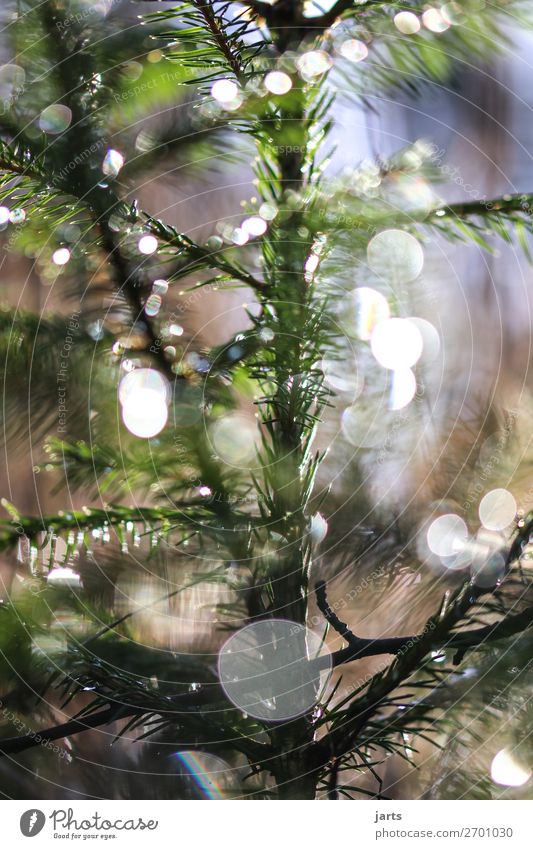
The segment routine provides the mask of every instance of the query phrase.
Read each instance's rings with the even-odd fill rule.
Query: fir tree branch
[[[454,664],[458,664],[463,658],[465,651],[478,648],[487,643],[507,638],[526,631],[533,626],[533,606],[529,606],[517,614],[508,615],[499,621],[481,628],[457,632],[444,644],[442,648],[457,648],[458,652],[454,658]]]
[[[340,621],[327,602],[326,583],[322,581],[317,584],[315,589],[318,608],[332,628],[343,637],[349,645],[345,648],[332,653],[331,658],[334,667],[366,657],[388,654],[398,655],[411,646],[424,641],[428,642],[428,651],[437,649],[454,648],[459,649],[453,663],[459,663],[465,651],[479,647],[485,643],[503,639],[525,631],[533,626],[533,606],[526,608],[518,614],[508,615],[498,622],[476,629],[459,631],[432,642],[428,640],[427,631],[412,635],[400,637],[372,638],[361,638],[353,634],[346,624]],[[477,598],[486,591],[471,586],[473,597]],[[318,665],[327,668],[327,658],[317,660]]]
[[[267,285],[256,278],[245,269],[238,265],[227,260],[220,256],[220,252],[215,253],[199,245],[173,227],[143,212],[144,219],[148,230],[168,246],[175,249],[178,255],[184,256],[188,261],[180,271],[179,276],[183,277],[197,270],[208,268],[222,271],[230,277],[245,284],[257,292],[263,292]]]
[[[159,37],[170,41],[173,49],[178,45],[178,51],[168,54],[183,62],[184,67],[195,68],[202,72],[209,71],[189,81],[204,83],[209,82],[223,74],[233,76],[240,85],[244,86],[249,78],[254,74],[253,60],[264,50],[266,43],[263,32],[258,39],[251,39],[258,31],[254,22],[244,18],[243,10],[235,15],[235,9],[230,2],[214,3],[210,0],[190,0],[177,6],[145,15],[145,22],[158,23],[172,19],[177,19],[181,25],[170,32],[159,32]]]
[[[74,719],[38,732],[30,733],[16,737],[0,740],[0,758],[10,755],[15,755],[50,741],[56,740],[98,727],[132,715],[126,708],[119,706],[114,706],[95,713],[83,719]]]
[[[193,4],[201,14],[206,24],[208,30],[211,34],[221,53],[225,58],[229,67],[239,83],[244,84],[246,80],[246,76],[244,67],[241,62],[238,54],[232,47],[224,32],[222,19],[214,12],[214,4],[207,0],[192,0]]]
[[[484,250],[492,251],[492,247],[486,236],[492,232],[508,243],[512,243],[514,233],[527,259],[533,261],[528,237],[533,231],[533,194],[515,194],[487,200],[463,202],[442,206],[432,210],[429,216],[420,222],[422,227],[429,226],[434,227],[447,239],[471,240]]]
[[[349,643],[346,648],[333,653],[331,659],[334,667],[365,657],[384,654],[395,654],[407,644],[421,639],[421,635],[415,635],[377,639],[368,639],[357,637],[348,627],[346,623],[341,622],[328,604],[326,590],[326,585],[324,581],[319,581],[315,588],[317,606],[330,626]]]
[[[107,526],[118,527],[130,522],[144,525],[152,531],[160,529],[165,533],[177,527],[188,525],[196,526],[199,521],[203,519],[202,528],[204,532],[210,531],[206,519],[211,515],[218,512],[220,507],[219,503],[200,498],[175,504],[173,509],[146,507],[139,508],[114,506],[107,509],[94,508],[38,517],[20,516],[13,507],[3,500],[2,504],[12,515],[12,522],[0,521],[0,551],[13,547],[24,536],[34,541],[39,534],[66,534],[70,531],[86,532]],[[232,513],[224,516],[227,522],[233,521],[233,529],[237,528],[240,522],[242,528],[248,528],[253,521],[247,514]],[[216,525],[214,531],[220,526]]]
[[[147,333],[150,353],[157,362],[162,372],[172,381],[177,377],[172,370],[151,319],[145,312],[137,281],[122,254],[114,233],[109,224],[110,217],[120,204],[110,189],[104,192],[102,188],[94,185],[94,174],[83,159],[78,181],[78,199],[89,206],[102,236],[102,245],[114,270],[115,283],[119,291],[123,293],[133,313],[133,320],[138,321],[141,315]],[[99,141],[93,127],[87,124],[87,115],[80,99],[79,87],[85,81],[87,57],[82,40],[78,43],[73,51],[69,51],[65,42],[65,32],[69,32],[70,24],[63,8],[52,0],[43,3],[40,11],[54,60],[54,72],[62,93],[62,98],[72,110],[73,125],[77,130],[76,135],[69,133],[66,138],[76,138],[76,149],[87,150]],[[78,87],[73,88],[73,80],[78,81]],[[76,151],[69,161],[75,161]]]
[[[432,212],[432,217],[444,218],[448,216],[464,217],[479,216],[488,216],[494,214],[510,215],[514,213],[531,217],[533,210],[533,194],[519,194],[507,195],[495,199],[454,203],[440,207]]]
[[[156,361],[160,369],[171,383],[179,377],[173,371],[164,353],[160,338],[150,318],[145,311],[140,289],[135,280],[134,272],[129,268],[114,234],[110,227],[108,219],[100,221],[100,229],[102,237],[102,245],[114,270],[117,289],[123,294],[131,309],[134,323],[141,320],[145,328],[148,339],[148,350]],[[184,376],[180,374],[179,379],[184,380]]]
[[[78,719],[74,719],[62,724],[42,731],[0,741],[0,757],[19,753],[47,741],[60,739],[122,719],[145,714],[147,710],[146,706],[138,706],[119,704]],[[484,628],[458,633],[445,644],[469,648],[474,648],[489,640],[497,640],[525,630],[533,625],[533,606],[519,614],[507,617],[499,623]],[[171,697],[173,708],[166,710],[158,708],[156,712],[162,716],[166,714],[173,715],[178,707],[191,711],[199,710],[204,706],[213,702],[214,696],[219,699],[221,695],[218,686],[216,694],[211,686],[206,689]],[[320,596],[320,603],[328,622],[347,639],[358,640],[334,614],[324,598],[324,587],[320,586],[316,591]],[[341,763],[337,754],[330,773],[329,791],[328,796],[335,799],[336,777]],[[389,640],[374,640],[376,649],[368,654],[391,653]],[[361,729],[379,704],[372,702],[360,718],[357,727]],[[411,649],[414,641],[422,642],[426,638],[428,631],[414,637],[397,639],[402,641],[402,645]],[[380,688],[381,699],[401,682],[393,675],[393,681]],[[418,667],[420,659],[417,652],[417,663],[412,663],[403,672],[403,679]],[[130,613],[102,630],[101,634],[126,620]],[[425,650],[425,654],[433,647],[430,641]],[[369,655],[360,653],[359,657]]]
[[[0,740],[0,758],[10,755],[18,754],[48,741],[56,740],[109,724],[118,720],[142,715],[147,713],[146,706],[115,704],[105,709],[79,718],[75,718],[63,723],[38,732],[34,732],[11,738]],[[176,695],[167,700],[173,705],[167,709],[158,708],[157,714],[163,716],[175,716],[180,710],[197,711],[213,701],[212,687],[197,690],[193,692]]]
[[[474,648],[488,639],[495,639],[521,632],[532,624],[533,608],[529,608],[520,615],[503,619],[501,631],[496,626],[449,635],[465,616],[481,591],[473,594],[471,584],[467,583],[456,592],[438,616],[430,618],[423,632],[414,640],[406,643],[393,662],[385,671],[374,676],[363,695],[353,700],[345,711],[341,711],[338,717],[333,720],[327,739],[330,755],[337,759],[356,748],[359,735],[373,715],[384,706],[389,695],[411,677],[420,667],[428,653],[432,650],[453,644],[456,639],[463,640],[462,647]],[[334,774],[338,767],[338,760],[333,760],[332,767]],[[333,789],[331,798],[335,798]]]

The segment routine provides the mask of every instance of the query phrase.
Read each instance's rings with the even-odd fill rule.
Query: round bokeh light
[[[154,369],[146,368],[137,368],[125,375],[120,382],[119,387],[119,401],[123,406],[131,394],[140,390],[148,389],[160,394],[166,403],[170,397],[170,386],[168,380],[159,372]]]
[[[502,749],[497,753],[492,762],[490,769],[492,781],[503,786],[518,787],[523,785],[528,782],[532,775],[531,770],[524,765],[518,762],[515,755],[507,749]]]
[[[221,79],[214,82],[211,88],[211,94],[214,99],[221,103],[225,104],[229,103],[235,99],[239,92],[238,86],[234,81],[226,79]]]
[[[517,505],[514,497],[508,490],[501,488],[497,488],[487,493],[480,502],[479,509],[479,517],[482,524],[487,530],[500,531],[510,526],[515,518],[517,510]]]
[[[398,411],[406,407],[412,400],[416,394],[417,386],[415,375],[410,368],[402,368],[392,372],[389,408],[394,411]]]
[[[427,543],[431,552],[440,557],[453,557],[461,552],[468,540],[468,529],[464,520],[459,515],[449,513],[440,516],[432,521],[427,530]]]
[[[250,420],[247,416],[237,413],[233,413],[220,418],[214,422],[210,429],[213,446],[217,456],[229,465],[240,467],[248,467],[255,457],[259,443],[259,433],[254,421]]]
[[[417,15],[409,11],[401,11],[394,16],[394,23],[397,29],[403,34],[410,35],[419,32],[421,25]]]
[[[168,417],[168,408],[165,400],[160,393],[151,389],[137,388],[128,394],[122,406],[122,414],[124,425],[133,435],[142,438],[152,438],[162,431],[166,424]]]
[[[158,245],[158,241],[156,237],[152,235],[148,234],[141,237],[138,242],[138,248],[139,252],[145,255],[149,255],[157,251]]]
[[[416,238],[406,231],[395,229],[389,229],[379,233],[370,240],[367,249],[368,264],[373,271],[387,281],[409,282],[417,278],[422,271],[424,260],[423,250]]]
[[[257,622],[245,627],[230,637],[222,647],[219,654],[218,669],[220,682],[228,698],[236,707],[255,718],[274,722],[288,720],[309,712],[318,703],[321,673],[331,671],[331,655],[321,654],[319,664],[312,662],[322,649],[322,639],[300,624],[285,620],[274,619]]]
[[[264,83],[267,90],[276,95],[282,95],[287,93],[292,87],[292,81],[289,75],[281,71],[273,71],[268,73],[265,79]]]
[[[385,368],[394,370],[411,368],[420,358],[423,348],[423,340],[421,332],[415,324],[407,319],[397,318],[390,318],[379,322],[375,327],[372,333],[370,342],[372,352],[376,360]]]

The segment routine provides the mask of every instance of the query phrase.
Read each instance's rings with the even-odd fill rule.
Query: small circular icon
[[[20,819],[20,829],[23,835],[27,837],[33,837],[40,833],[44,826],[46,821],[45,815],[41,810],[35,809],[30,809],[23,813]]]

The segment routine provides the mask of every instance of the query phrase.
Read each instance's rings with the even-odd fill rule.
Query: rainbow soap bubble
[[[55,103],[45,108],[41,113],[38,124],[41,130],[48,135],[58,135],[64,132],[70,126],[72,119],[72,111],[65,105]]]
[[[170,757],[183,786],[183,797],[189,799],[221,800],[235,797],[239,791],[240,783],[236,769],[231,768],[227,762],[216,756],[206,752],[191,750],[182,750],[175,753]]]

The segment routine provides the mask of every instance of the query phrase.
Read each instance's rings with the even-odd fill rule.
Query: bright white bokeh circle
[[[510,526],[515,518],[517,510],[517,504],[513,495],[507,490],[503,488],[497,488],[487,493],[480,502],[478,511],[480,520],[482,524],[487,530],[500,531]]]
[[[492,761],[491,766],[491,775],[492,781],[503,786],[518,787],[523,785],[528,782],[531,777],[531,771],[522,764],[518,762],[514,754],[507,749],[502,749],[496,755]]]
[[[150,234],[148,234],[141,237],[138,242],[138,249],[141,254],[148,255],[152,254],[156,252],[158,247],[158,241],[156,237]]]
[[[120,403],[124,404],[130,394],[142,389],[149,389],[160,394],[165,401],[168,401],[170,396],[170,386],[168,380],[159,372],[154,369],[144,368],[139,368],[127,373],[120,381],[118,395]]]
[[[262,235],[267,231],[267,221],[260,216],[251,216],[243,221],[241,228],[249,237],[257,237]]]
[[[461,552],[468,540],[468,529],[464,520],[456,514],[449,513],[438,517],[432,521],[427,530],[427,543],[429,548],[432,553],[440,557],[453,557]]]
[[[267,90],[276,95],[282,95],[287,93],[292,87],[292,81],[289,75],[281,71],[272,71],[266,75],[264,83]]]
[[[233,80],[223,79],[215,82],[211,88],[211,94],[214,99],[221,103],[225,104],[229,103],[235,99],[239,92],[238,86]]]
[[[373,329],[370,341],[372,353],[379,364],[388,369],[394,370],[411,368],[419,359],[423,350],[423,341],[421,332],[415,324],[407,319],[397,318],[390,318],[379,322]]]
[[[53,263],[59,266],[62,266],[68,263],[70,259],[70,251],[67,247],[58,248],[53,254],[52,259]]]
[[[389,408],[394,411],[398,411],[406,407],[413,399],[416,393],[417,387],[416,377],[410,368],[401,368],[392,372]]]
[[[417,15],[409,11],[401,11],[394,16],[394,23],[396,27],[402,34],[406,34],[408,35],[417,33],[421,28],[421,24]]]
[[[328,71],[332,64],[332,59],[325,51],[319,50],[313,50],[300,55],[296,62],[297,67],[300,74],[306,81],[323,74]]]
[[[360,40],[351,38],[342,42],[339,49],[340,54],[349,61],[356,63],[365,59],[368,55],[368,49],[365,43]]]
[[[122,416],[124,424],[129,431],[134,435],[141,438],[152,438],[162,431],[168,420],[168,409],[166,401],[159,391],[152,389],[137,387],[126,395],[122,408]]]

